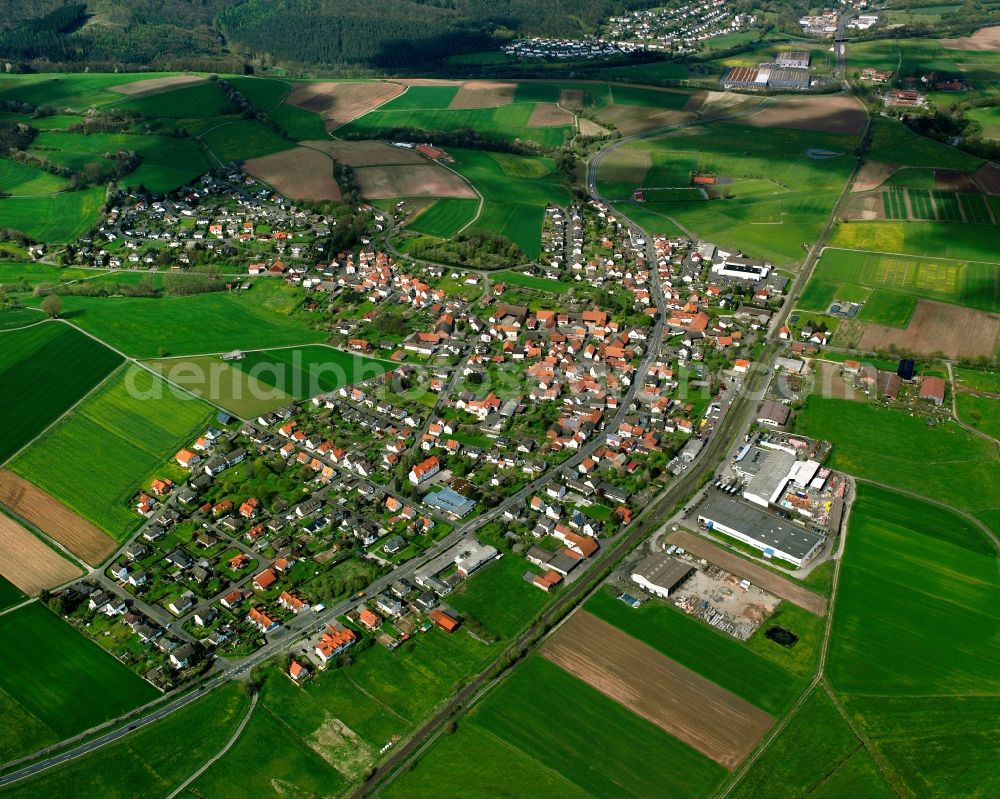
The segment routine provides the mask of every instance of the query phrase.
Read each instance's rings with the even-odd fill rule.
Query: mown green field
[[[732,184],[719,186],[733,197],[705,202],[701,197],[629,205],[624,211],[657,232],[670,232],[671,220],[722,246],[740,248],[750,254],[762,256],[781,266],[802,258],[804,242],[814,241],[828,216],[853,165],[856,136],[781,129],[769,130],[767,136],[753,134],[743,125],[719,122],[630,143],[601,163],[598,175],[601,189],[610,196],[629,197],[636,186],[687,188],[692,170],[734,179]],[[806,152],[814,147],[844,154],[830,159],[811,159]]]
[[[159,696],[159,692],[99,647],[88,640],[40,603],[36,602],[0,617],[0,706],[9,705],[13,715],[4,714],[5,723],[0,734],[0,745],[5,761],[27,754],[46,744],[74,735],[94,725],[115,717]],[[20,726],[26,724],[22,740]]]
[[[171,387],[147,370],[129,365],[12,462],[11,469],[51,494],[115,538],[122,539],[140,523],[141,519],[128,504],[140,485],[214,416],[214,410],[210,406]]]
[[[929,258],[943,258],[999,264],[1000,260],[995,243],[997,229],[991,226],[944,222],[910,222],[889,221],[885,222],[842,222],[835,225],[829,241],[831,247],[845,249],[913,255]]]
[[[866,156],[871,160],[924,168],[933,167],[969,171],[973,171],[983,163],[981,159],[947,145],[917,134],[897,120],[882,116],[875,116],[872,127],[872,141]]]
[[[299,399],[307,398],[342,387],[374,378],[393,368],[395,364],[346,352],[325,346],[312,346],[247,352],[244,359],[232,362],[233,366],[248,374],[251,379],[272,387],[283,393]]]
[[[0,339],[0,404],[9,423],[0,428],[0,462],[4,461],[39,434],[116,368],[124,360],[111,350],[67,325],[55,323],[48,323],[4,333]]]
[[[548,595],[523,580],[523,573],[531,570],[530,565],[520,557],[506,556],[485,567],[458,586],[448,597],[448,604],[464,616],[472,617],[486,630],[501,639],[512,638],[533,618],[538,614],[549,599]]]
[[[65,296],[61,298],[64,318],[133,357],[151,358],[175,355],[225,352],[235,348],[246,349],[312,343],[326,338],[323,331],[311,328],[309,317],[296,312],[305,292],[267,279],[255,281],[252,290],[154,298]]]
[[[138,112],[149,118],[189,119],[193,118],[227,116],[236,112],[217,83],[207,81],[203,83],[192,84],[153,94],[135,97],[126,97],[117,107]]]
[[[100,209],[105,197],[104,187],[62,192],[49,196],[16,197],[0,198],[0,214],[4,227],[18,231],[35,240],[51,243],[64,243],[73,241],[88,233],[100,218]]]
[[[447,763],[449,783],[474,785],[475,797],[510,795],[511,785],[550,785],[557,795],[618,798],[624,796],[684,799],[707,796],[726,773],[720,766],[538,655],[529,658],[460,720],[456,743],[447,735],[426,753],[415,769],[394,780],[386,795],[394,797],[434,796],[441,765]],[[485,763],[481,756],[485,746],[497,753]],[[509,763],[518,764],[517,773],[510,774]],[[444,747],[444,755],[438,753],[438,747]]]
[[[117,92],[107,91],[112,87],[139,81],[179,74],[170,72],[152,73],[39,73],[20,75],[5,75],[0,78],[0,99],[22,101],[34,105],[60,109],[68,108],[81,113],[92,107],[100,108],[122,102],[126,96]]]
[[[98,273],[92,270],[73,267],[63,267],[42,262],[22,262],[0,261],[0,285],[3,285],[8,293],[23,290],[27,291],[40,283],[59,283],[86,277],[91,277]],[[44,317],[36,314],[37,320],[41,321]]]
[[[491,273],[490,277],[493,282],[500,282],[547,293],[562,294],[574,288],[571,282],[527,275],[517,272],[504,270]]]
[[[994,447],[988,442],[963,430],[953,423],[928,426],[924,418],[873,404],[811,396],[806,406],[796,419],[796,431],[812,437],[832,442],[835,446],[829,464],[833,468],[938,500],[978,515],[1000,507],[1000,461]]]
[[[485,200],[481,214],[469,230],[483,230],[507,237],[516,243],[529,258],[537,258],[540,253],[542,221],[545,206],[550,203],[566,206],[570,201],[570,193],[555,171],[554,161],[547,158],[524,156],[451,148],[448,152],[457,160],[453,167],[480,191]]]
[[[1,790],[0,795],[6,799],[34,799],[38,797],[71,796],[80,799],[133,799],[137,796],[166,796],[215,753],[224,746],[245,714],[249,700],[239,684],[232,682],[153,725],[138,731],[85,757],[74,760]],[[198,744],[193,746],[194,735]]]
[[[972,524],[941,508],[861,483],[852,511],[835,612],[827,669],[832,686],[845,693],[899,695],[986,693],[1000,691],[1000,640],[993,610],[1000,601],[997,554],[991,542]]]
[[[203,134],[200,139],[223,164],[260,157],[292,148],[295,144],[258,120],[241,120],[222,124]]]
[[[407,229],[420,233],[441,238],[447,238],[454,235],[473,219],[478,209],[479,201],[474,199],[450,198],[442,198],[436,200],[406,225]]]
[[[764,638],[764,646],[771,645],[759,652],[662,602],[654,600],[635,610],[618,600],[610,589],[606,588],[593,596],[585,605],[586,610],[680,663],[777,717],[801,694],[815,668],[812,662],[818,652],[819,635],[814,634],[813,623],[805,622],[797,628],[788,627],[794,634],[803,636],[794,648],[787,650]],[[798,646],[807,652],[804,665],[795,664],[793,657]]]

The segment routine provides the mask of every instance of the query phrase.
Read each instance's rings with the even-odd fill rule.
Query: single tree
[[[61,302],[59,296],[54,294],[49,294],[42,300],[41,307],[42,311],[47,314],[50,318],[58,318],[61,313]]]

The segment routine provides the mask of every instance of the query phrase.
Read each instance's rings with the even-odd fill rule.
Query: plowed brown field
[[[774,721],[770,715],[600,619],[584,611],[576,611],[546,642],[541,651],[546,658],[637,714],[729,769],[733,769],[744,760]]]
[[[449,109],[464,109],[491,108],[509,104],[513,101],[516,88],[516,84],[491,81],[470,80],[463,83],[449,105]]]
[[[885,350],[894,345],[900,350],[917,354],[930,355],[940,352],[950,358],[993,357],[1000,339],[1000,316],[949,304],[922,300],[918,304],[908,325],[903,329],[871,324],[867,326],[858,346],[863,351]]]
[[[340,83],[323,82],[317,83],[296,83],[286,102],[319,114],[324,118],[328,131],[343,125],[401,94],[405,89],[399,83],[380,82]]]
[[[121,84],[108,88],[111,91],[132,97],[153,95],[189,85],[206,82],[206,78],[195,75],[178,75],[144,80]]]
[[[246,161],[244,165],[245,171],[271,185],[279,192],[287,197],[299,200],[328,201],[340,201],[342,194],[333,176],[333,163],[330,158],[315,149],[300,146],[293,149]]]
[[[361,167],[354,170],[362,196],[371,199],[382,199],[400,197],[439,197],[476,198],[476,193],[460,176],[436,164]]]
[[[81,575],[81,570],[60,555],[15,521],[0,513],[0,574],[26,594],[34,596],[43,590],[63,584]]]

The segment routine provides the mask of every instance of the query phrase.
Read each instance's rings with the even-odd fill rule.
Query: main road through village
[[[546,611],[475,678],[437,710],[414,734],[397,748],[366,782],[361,784],[351,797],[364,797],[435,735],[442,723],[493,682],[496,663],[516,652],[521,657],[537,645],[546,626],[583,601],[603,580],[606,569],[644,541],[696,493],[749,428],[755,406],[770,385],[775,359],[782,346],[776,332],[786,321],[811,274],[859,166],[860,160],[845,184],[818,240],[812,245],[771,325],[762,354],[738,390],[729,389],[721,418],[696,460],[632,521],[632,525],[602,550],[583,575],[567,588]],[[230,680],[245,676],[255,667],[286,650],[301,645],[319,629],[354,607],[358,600],[353,596],[328,607],[323,613],[293,619],[252,656],[224,661],[198,688],[143,708],[82,735],[95,735],[74,745],[81,736],[60,743],[68,749],[48,756],[40,752],[17,761],[29,764],[0,776],[0,787],[20,781],[109,745],[168,716]],[[650,235],[617,209],[636,235],[644,238],[658,313],[646,353],[616,413],[608,420],[603,432],[562,465],[563,470],[577,465],[604,444],[607,435],[624,419],[651,364],[658,358],[664,332],[665,306]],[[409,577],[479,528],[501,516],[507,509],[519,506],[553,477],[545,474],[493,508],[451,532],[421,557],[412,560],[373,581],[365,591],[369,596],[383,591],[398,579]],[[690,121],[622,138],[597,152],[588,163],[587,186],[590,196],[603,202],[595,184],[602,159],[628,143],[678,129],[745,115],[759,107],[738,114]]]

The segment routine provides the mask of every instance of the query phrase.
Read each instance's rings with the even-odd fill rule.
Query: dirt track
[[[33,597],[43,590],[68,582],[82,574],[79,569],[9,517],[0,514],[0,574],[26,594]]]
[[[744,760],[774,721],[770,715],[598,618],[584,611],[576,611],[546,642],[541,651],[546,658],[642,717],[729,769],[733,769]]]
[[[753,563],[733,554],[698,536],[683,531],[679,531],[668,536],[668,541],[681,547],[698,557],[703,558],[729,572],[742,578],[749,579],[752,583],[781,598],[789,601],[821,617],[826,611],[827,602],[825,598],[802,587]]]
[[[858,345],[861,351],[873,351],[887,349],[893,345],[902,351],[931,356],[939,351],[949,358],[993,357],[1000,337],[1000,316],[945,303],[922,300],[918,303],[907,327],[902,329],[872,324],[868,325]]]
[[[117,543],[95,526],[82,518],[47,493],[7,469],[0,469],[0,503],[41,530],[86,563],[93,566],[99,565],[115,551]]]
[[[333,164],[330,158],[315,149],[300,147],[245,161],[245,171],[269,184],[282,194],[293,199],[319,201],[340,201],[342,194],[333,176]]]

